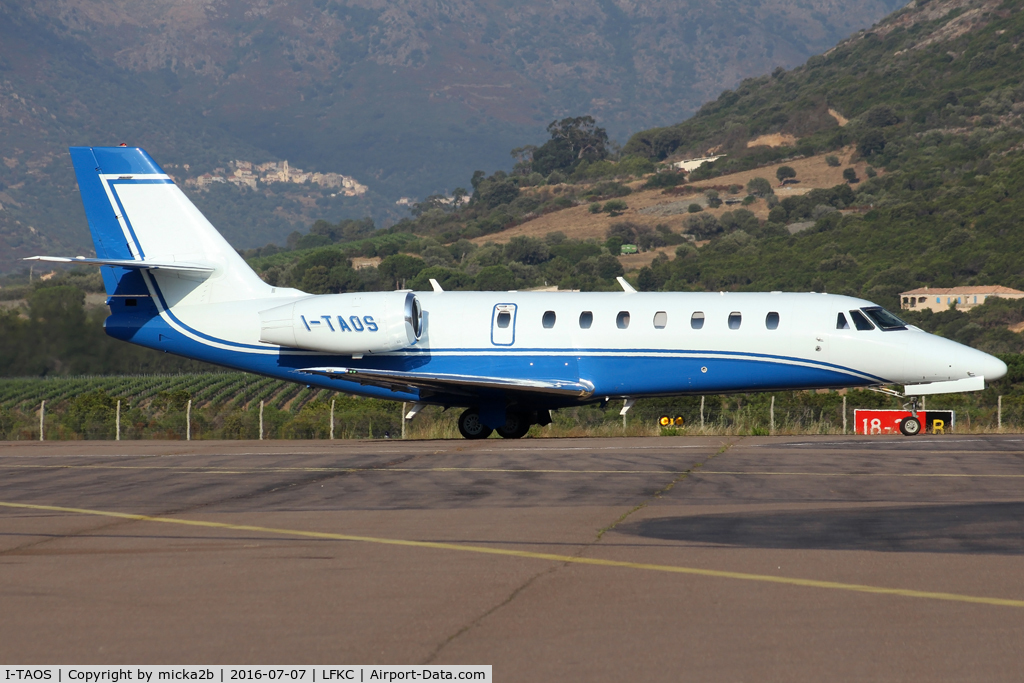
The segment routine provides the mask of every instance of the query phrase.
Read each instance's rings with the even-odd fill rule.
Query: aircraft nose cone
[[[967,369],[976,375],[980,375],[984,377],[986,381],[993,381],[1004,377],[1007,373],[1007,365],[999,359],[991,355],[982,352],[978,352],[978,358],[972,359],[970,365]]]

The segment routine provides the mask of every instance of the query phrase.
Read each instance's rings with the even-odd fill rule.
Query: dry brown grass
[[[762,135],[747,142],[747,147],[764,146],[775,147],[788,146],[792,146],[796,144],[797,138],[790,134],[776,133],[772,134]]]
[[[683,222],[688,214],[684,212],[666,216],[641,213],[645,208],[685,201],[685,197],[666,194],[660,190],[636,190],[624,199],[629,208],[618,217],[590,213],[587,204],[544,215],[504,231],[476,238],[472,241],[480,245],[489,242],[502,244],[517,236],[527,236],[543,239],[548,233],[561,232],[568,238],[578,240],[595,239],[603,242],[610,226],[615,222],[628,221],[654,228],[657,224],[666,224],[674,232],[683,232]],[[842,170],[852,166],[863,180],[867,165],[864,161],[851,162],[854,151],[851,146],[836,153],[841,162],[839,167],[829,167],[824,154],[767,166],[753,170],[726,175],[692,184],[699,189],[733,185],[745,186],[754,177],[763,177],[777,187],[776,170],[783,165],[791,166],[797,173],[796,182],[775,189],[779,198],[804,194],[814,189],[832,187],[843,183]],[[620,257],[627,271],[648,265],[656,254],[654,252]],[[768,208],[765,200],[758,200],[746,208],[762,219],[767,218]],[[723,213],[740,207],[724,205],[716,209],[703,209],[717,217]],[[674,248],[666,251],[672,257]],[[631,185],[640,186],[640,181]]]

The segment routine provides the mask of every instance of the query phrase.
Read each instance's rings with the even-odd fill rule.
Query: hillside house
[[[949,288],[920,288],[900,293],[901,305],[902,310],[930,310],[937,312],[948,310],[952,306],[965,311],[982,304],[989,298],[1002,298],[1017,299],[1024,298],[1024,291],[998,286],[969,286]]]
[[[673,163],[672,166],[687,173],[691,172],[705,163],[712,162],[727,155],[715,155],[705,157],[681,160]]]

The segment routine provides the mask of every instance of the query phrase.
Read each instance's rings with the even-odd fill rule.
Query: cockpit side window
[[[874,330],[874,325],[858,310],[851,310],[849,313],[857,330],[861,331]]]
[[[842,312],[837,313],[836,329],[842,330],[850,329],[849,324],[845,316]]]
[[[861,309],[882,331],[895,331],[907,329],[906,323],[888,311],[881,307],[866,307]]]

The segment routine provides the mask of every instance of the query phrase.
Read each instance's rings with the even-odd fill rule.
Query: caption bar
[[[211,683],[256,682],[314,683],[385,682],[390,683],[414,681],[473,681],[492,683],[492,665],[397,665],[381,666],[359,665],[315,666],[52,666],[22,666],[2,665],[0,669],[0,683],[121,683],[125,681],[136,683],[172,683],[190,681],[206,681]]]

